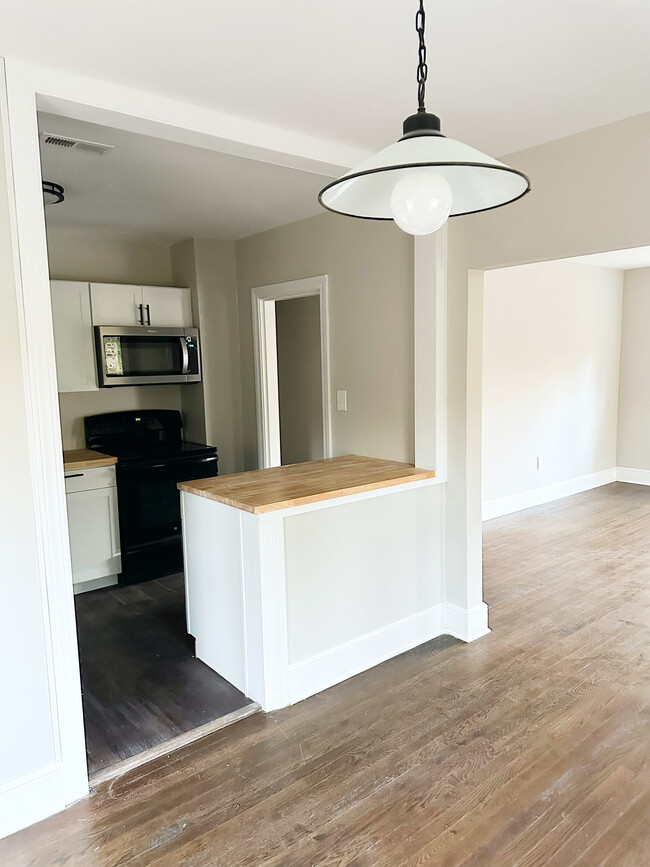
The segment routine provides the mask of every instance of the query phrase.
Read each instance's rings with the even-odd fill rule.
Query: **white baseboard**
[[[441,603],[430,608],[304,660],[289,667],[289,682],[290,700],[292,704],[315,694],[412,648],[444,634],[445,604]]]
[[[644,469],[637,469],[621,467],[617,467],[617,480],[621,482],[643,485],[650,485],[650,470]]]
[[[62,810],[66,806],[62,793],[62,767],[59,762],[39,769],[9,781],[0,787],[0,839]]]
[[[291,705],[302,700],[428,641],[445,634],[449,634],[466,642],[472,641],[489,633],[487,618],[488,612],[487,604],[483,603],[471,609],[465,609],[450,603],[440,603],[430,608],[304,660],[289,667],[289,688]]]
[[[488,626],[488,606],[483,602],[469,610],[451,603],[445,603],[445,625],[444,632],[466,642],[471,642],[487,634],[491,631]]]
[[[619,469],[615,467],[527,491],[517,494],[489,501],[483,502],[483,520],[489,520],[546,503],[617,481]]]

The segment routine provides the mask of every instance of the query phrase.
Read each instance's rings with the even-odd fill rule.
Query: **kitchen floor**
[[[129,586],[109,588],[77,595],[75,601],[82,675],[83,703],[89,772],[91,776],[110,766],[250,704],[241,692],[194,656],[194,640],[186,632],[183,574]]]

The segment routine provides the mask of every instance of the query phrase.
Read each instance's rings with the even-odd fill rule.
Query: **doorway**
[[[331,415],[329,357],[328,289],[327,275],[254,288],[252,294],[259,452],[261,467],[271,467],[331,457]]]
[[[185,352],[191,344],[199,356],[199,314],[186,278],[173,279],[171,244],[154,221],[156,207],[152,192],[159,174],[155,148],[164,149],[158,139],[39,111],[42,180],[55,177],[61,196],[43,196],[48,257],[57,391],[63,451],[65,498],[82,696],[87,769],[94,784],[252,713],[260,707],[195,656],[195,640],[188,631],[179,482],[217,475],[218,453],[229,453],[221,442],[209,444],[188,428],[182,389],[203,387],[171,380],[181,372]],[[112,192],[115,212],[139,209],[149,227],[145,236],[126,224],[118,232],[105,214],[108,203],[92,194],[103,182]],[[110,387],[102,348],[107,327],[125,380]],[[201,150],[165,148],[165,158],[201,162]],[[107,149],[113,159],[76,145],[76,141]],[[153,339],[144,321],[167,330]],[[215,325],[206,324],[206,339],[216,342]],[[137,169],[139,185],[131,180]],[[189,201],[199,211],[200,202]]]
[[[276,339],[281,462],[285,465],[324,458],[321,355],[320,354],[320,304],[317,295],[276,301]]]

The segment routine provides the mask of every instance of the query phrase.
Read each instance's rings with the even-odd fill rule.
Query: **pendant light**
[[[319,202],[325,208],[336,213],[365,219],[394,220],[402,230],[414,235],[424,235],[434,232],[444,224],[449,216],[457,216],[496,208],[519,199],[530,190],[530,182],[523,173],[461,142],[447,138],[440,132],[440,119],[435,115],[427,112],[425,106],[425,87],[427,75],[424,1],[420,0],[415,22],[419,40],[417,76],[418,86],[418,111],[404,120],[402,137],[349,172],[326,186],[319,194]]]

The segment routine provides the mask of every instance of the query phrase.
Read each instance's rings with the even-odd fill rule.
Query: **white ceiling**
[[[566,260],[582,264],[626,270],[650,267],[650,246],[634,248],[576,257]]]
[[[71,228],[170,243],[189,237],[203,237],[233,240],[321,212],[316,193],[328,180],[322,176],[92,124],[41,113],[38,118],[41,132],[58,134],[115,146],[114,150],[102,155],[41,144],[43,179],[62,184],[65,190],[65,202],[46,207],[47,228]]]
[[[84,0],[6,0],[0,6],[0,55],[19,58],[161,94],[239,116],[370,149],[386,145],[399,135],[402,118],[415,109],[415,0],[181,0],[113,0],[99,4]],[[443,118],[443,131],[497,156],[649,110],[650,104],[650,4],[645,0],[527,0],[429,0],[427,24],[429,69],[428,107]]]

